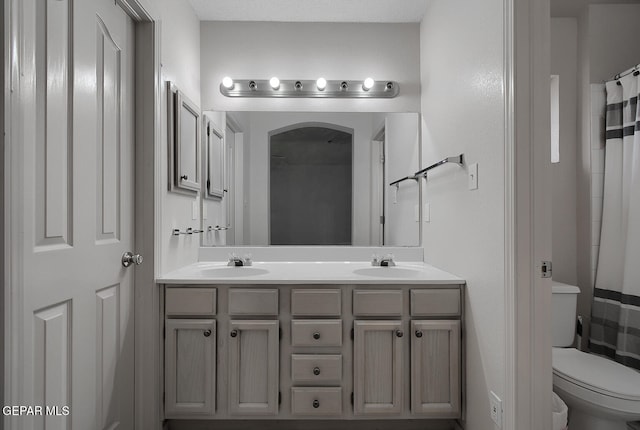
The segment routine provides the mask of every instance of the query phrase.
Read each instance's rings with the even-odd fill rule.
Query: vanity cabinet
[[[431,320],[429,321],[411,321],[411,409],[413,413],[428,416],[456,418],[460,413],[460,400],[461,396],[460,375],[460,353],[461,349],[460,340],[460,320]]]
[[[399,415],[402,411],[402,389],[404,384],[403,345],[405,341],[401,321],[360,321],[356,320],[354,324],[354,360],[353,364],[354,384],[354,414],[373,415]]]
[[[453,420],[462,419],[464,410],[463,335],[463,286],[454,284],[432,285],[219,285],[165,286],[165,417],[187,426],[188,420],[295,420],[316,419],[339,420],[414,420],[418,419]]]
[[[228,353],[229,365],[229,414],[234,415],[275,415],[278,411],[279,385],[279,322],[267,320],[239,321],[233,320],[229,325]]]
[[[171,319],[166,321],[165,356],[165,412],[168,417],[173,417],[213,415],[215,411],[215,398],[216,376],[215,368],[216,358],[216,324],[215,320],[185,319]]]

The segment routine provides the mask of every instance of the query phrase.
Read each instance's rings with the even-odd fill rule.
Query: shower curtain
[[[607,94],[604,193],[601,236],[593,303],[590,342],[590,350],[595,353],[605,355],[627,366],[640,370],[640,112],[637,108],[640,75],[633,73],[606,84]]]

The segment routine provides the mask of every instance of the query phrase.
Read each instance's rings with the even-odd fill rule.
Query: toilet
[[[571,348],[574,340],[576,321],[577,295],[581,292],[578,287],[553,281],[552,287],[552,324],[553,348],[552,357],[554,390],[569,407],[569,430],[627,430],[627,422],[640,420],[640,373],[606,358]]]

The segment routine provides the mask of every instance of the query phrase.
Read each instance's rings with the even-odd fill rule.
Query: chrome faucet
[[[371,263],[372,266],[391,267],[396,265],[393,259],[393,254],[388,254],[385,256],[381,258],[379,258],[379,256],[374,254]]]
[[[243,258],[238,256],[234,253],[230,253],[229,256],[228,266],[234,266],[238,267],[247,266],[251,266],[252,264],[251,254],[246,254]]]

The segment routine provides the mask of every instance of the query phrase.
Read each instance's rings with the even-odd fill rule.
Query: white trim
[[[503,429],[516,429],[516,393],[515,384],[517,376],[517,364],[515,346],[517,337],[515,303],[516,303],[515,278],[516,271],[515,254],[516,221],[515,217],[516,211],[515,205],[516,199],[515,190],[515,105],[514,56],[514,22],[513,18],[514,0],[504,0],[504,15],[503,30],[505,105],[505,183],[504,187],[505,199],[505,245],[505,289],[505,384],[503,404]]]
[[[506,352],[504,413],[505,429],[532,430],[551,428],[551,395],[552,389],[550,304],[551,292],[550,280],[539,277],[540,261],[550,259],[550,183],[545,171],[549,162],[550,106],[548,89],[550,53],[550,1],[505,0],[505,27],[506,129],[507,133],[505,187],[505,348]]]
[[[160,261],[161,249],[162,198],[163,184],[161,179],[162,127],[161,109],[162,87],[160,56],[161,50],[160,45],[161,39],[160,24],[155,13],[143,5],[141,0],[118,0],[118,4],[125,4],[137,13],[136,35],[136,109],[138,113],[136,120],[136,206],[135,214],[136,250],[146,256],[146,264],[136,268],[135,281],[135,336],[135,396],[135,429],[142,430],[162,428],[163,405],[162,401],[163,381],[162,374],[163,364],[163,347],[161,337],[161,292],[155,281]],[[143,160],[154,159],[152,164]]]
[[[5,242],[4,255],[4,285],[5,337],[4,374],[5,390],[4,405],[20,405],[24,395],[18,381],[23,379],[24,370],[22,365],[24,352],[20,342],[23,325],[20,312],[14,312],[13,309],[23,309],[23,297],[22,256],[24,252],[22,233],[24,228],[23,207],[24,173],[13,167],[23,165],[23,145],[15,144],[22,141],[20,133],[21,128],[12,125],[22,123],[23,117],[21,113],[22,96],[20,76],[20,68],[23,45],[19,36],[21,28],[19,21],[23,15],[24,3],[18,0],[4,0],[4,6],[6,11],[5,22],[4,45],[7,50],[5,54],[5,97],[9,95],[5,101],[5,161],[3,178],[4,184],[4,238]],[[23,428],[21,421],[5,416],[3,422],[6,428]]]

